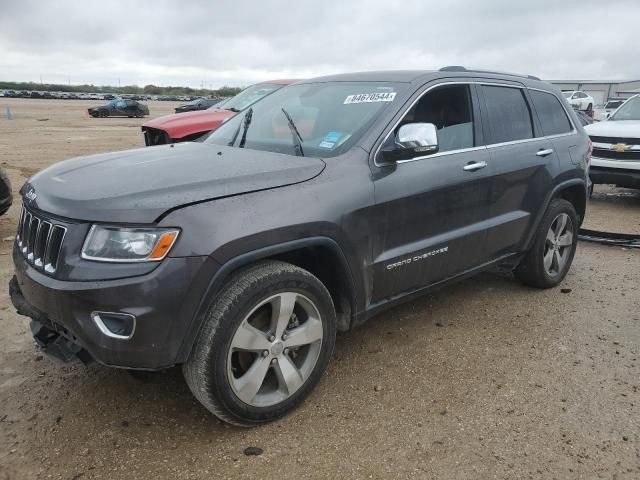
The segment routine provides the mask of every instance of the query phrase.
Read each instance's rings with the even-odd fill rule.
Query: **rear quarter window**
[[[568,133],[574,129],[566,113],[559,100],[553,94],[530,89],[531,98],[539,120],[541,125],[543,135],[547,136]]]
[[[483,85],[482,89],[486,103],[487,113],[491,134],[491,138],[490,143],[494,144],[533,138],[533,127],[530,110],[521,88],[491,86]]]

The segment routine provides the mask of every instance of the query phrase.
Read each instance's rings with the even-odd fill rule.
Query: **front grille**
[[[635,161],[640,160],[640,151],[629,151],[619,152],[610,150],[595,148],[593,150],[592,157],[619,160],[625,161],[626,160],[631,161]]]
[[[640,144],[640,138],[609,137],[603,136],[589,136],[593,143],[601,143],[614,144],[623,143],[629,145],[635,145]]]
[[[63,226],[32,213],[23,206],[20,213],[18,228],[16,239],[17,245],[20,251],[30,264],[50,274],[56,271],[65,234],[67,229]]]

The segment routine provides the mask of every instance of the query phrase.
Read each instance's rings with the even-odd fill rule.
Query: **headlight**
[[[93,225],[90,230],[84,243],[81,255],[84,259],[108,262],[131,262],[160,261],[166,256],[178,237],[179,230],[175,229],[153,228],[124,228]]]

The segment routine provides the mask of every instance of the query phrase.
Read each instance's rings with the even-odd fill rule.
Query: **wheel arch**
[[[201,299],[195,314],[180,347],[176,363],[182,363],[187,360],[203,324],[207,308],[231,275],[244,268],[263,260],[278,260],[290,263],[306,270],[318,277],[328,289],[335,305],[339,332],[351,329],[352,319],[359,310],[357,301],[361,300],[352,270],[342,249],[336,241],[328,237],[311,237],[269,246],[241,254],[224,263],[213,276]]]
[[[576,178],[564,181],[555,186],[546,196],[543,206],[539,211],[531,228],[525,244],[525,251],[529,249],[535,239],[535,235],[542,219],[552,200],[556,198],[562,198],[570,202],[574,207],[578,216],[579,224],[582,224],[586,212],[587,190],[586,182],[583,179]]]

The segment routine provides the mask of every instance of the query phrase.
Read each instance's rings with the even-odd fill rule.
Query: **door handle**
[[[463,169],[465,171],[476,171],[486,167],[487,163],[485,161],[481,161],[479,162],[469,163],[464,166]]]
[[[539,150],[536,154],[537,156],[544,157],[549,155],[553,153],[554,150],[550,148],[549,149],[545,149]]]

